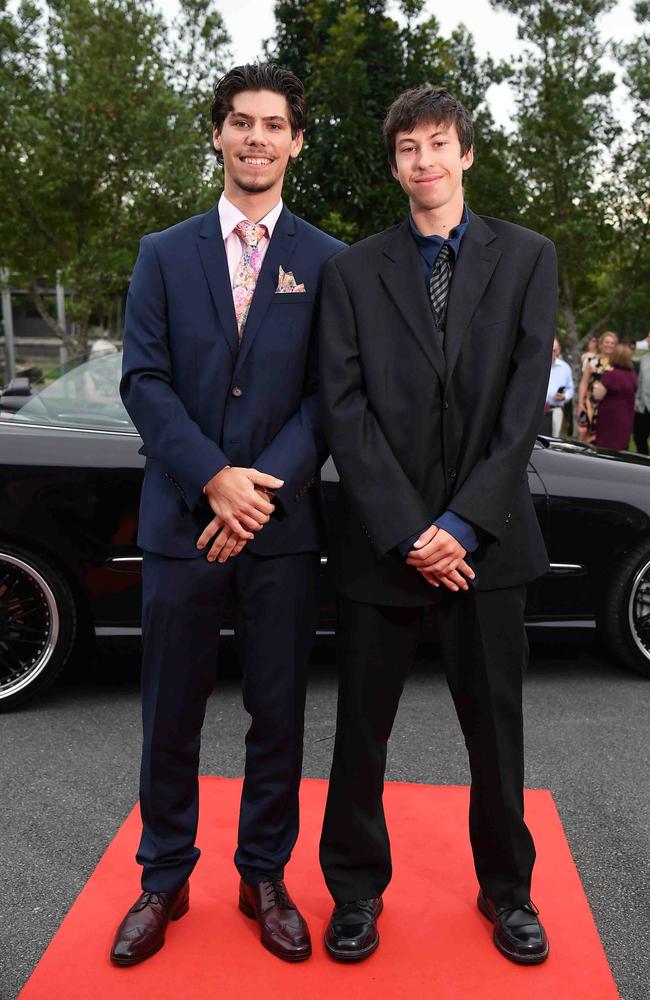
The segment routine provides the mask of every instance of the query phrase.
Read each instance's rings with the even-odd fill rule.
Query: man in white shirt
[[[240,874],[239,910],[259,923],[262,944],[279,958],[298,962],[312,954],[308,927],[286,890],[283,873],[297,836],[307,662],[314,634],[323,525],[319,472],[327,453],[320,422],[314,312],[324,264],[343,244],[288,212],[280,197],[288,163],[300,153],[305,116],[304,87],[292,73],[270,64],[235,67],[216,85],[212,110],[214,150],[224,169],[224,191],[217,207],[162,232],[144,237],[130,287],[125,326],[122,397],[142,438],[146,463],[137,540],[143,549],[143,748],[140,790],[143,831],[136,859],[142,866],[142,893],[118,929],[111,954],[113,963],[132,966],[162,948],[168,923],[184,915],[189,907],[189,877],[197,861],[198,774],[201,728],[214,677],[221,619],[228,592],[234,597],[236,635],[243,675],[243,703],[251,716],[235,863]]]
[[[560,357],[561,346],[556,338],[553,343],[551,367],[545,405],[545,413],[551,413],[551,435],[558,438],[561,434],[562,424],[565,404],[572,400],[574,393],[574,385],[572,371],[570,365]]]

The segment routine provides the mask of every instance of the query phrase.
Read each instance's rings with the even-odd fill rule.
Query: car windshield
[[[80,427],[136,431],[121,401],[118,390],[121,368],[121,353],[110,353],[79,364],[31,398],[14,414],[14,419],[23,422],[56,424],[60,426]]]

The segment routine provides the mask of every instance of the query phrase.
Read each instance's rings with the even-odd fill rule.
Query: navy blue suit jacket
[[[182,558],[199,556],[195,541],[213,515],[201,489],[225,465],[252,467],[285,480],[272,519],[247,547],[260,556],[317,550],[322,542],[323,523],[319,470],[328,453],[319,415],[315,313],[324,263],[344,245],[283,209],[263,261],[240,347],[230,281],[217,205],[208,212],[142,239],[127,301],[121,397],[142,438],[146,465],[141,499],[138,544],[145,550]],[[304,293],[276,293],[280,265],[306,287]]]

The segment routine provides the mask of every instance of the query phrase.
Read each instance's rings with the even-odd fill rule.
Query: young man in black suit
[[[407,671],[415,655],[425,606],[436,604],[446,674],[468,750],[471,771],[470,834],[479,886],[478,909],[493,922],[495,945],[512,961],[537,964],[548,955],[548,940],[529,896],[535,849],[523,816],[522,676],[528,653],[523,619],[527,583],[548,570],[547,557],[529,493],[526,470],[543,408],[558,297],[554,246],[542,236],[513,224],[476,215],[463,202],[463,174],[473,163],[473,127],[465,108],[441,88],[421,88],[402,94],[390,108],[383,128],[391,170],[410,200],[407,220],[338,254],[325,268],[320,321],[321,387],[326,434],[342,483],[334,552],[339,594],[340,685],[337,735],[321,847],[321,865],[336,905],[326,933],[326,947],[335,958],[350,961],[366,958],[378,945],[377,920],[391,872],[390,849],[381,800],[388,740]]]

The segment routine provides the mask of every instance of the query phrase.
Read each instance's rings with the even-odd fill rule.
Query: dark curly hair
[[[284,96],[287,102],[289,118],[293,137],[306,126],[306,104],[303,84],[295,74],[273,63],[255,63],[238,66],[232,69],[215,83],[211,111],[211,119],[214,127],[220,131],[227,116],[233,108],[233,100],[236,95],[244,91],[252,91],[267,90]],[[219,164],[223,162],[222,153],[212,145]]]

